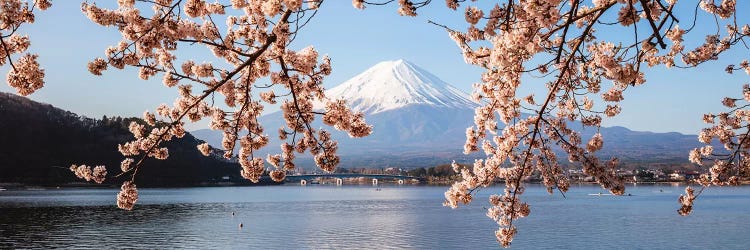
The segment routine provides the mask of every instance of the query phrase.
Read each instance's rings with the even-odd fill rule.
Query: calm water
[[[370,186],[291,186],[266,187],[229,187],[162,189],[141,189],[139,203],[133,211],[121,211],[113,204],[118,190],[69,189],[34,191],[0,191],[0,248],[138,248],[153,249],[176,248],[221,249],[328,249],[332,248],[403,249],[494,249],[498,247],[494,237],[495,223],[484,215],[489,194],[500,191],[499,187],[483,190],[472,205],[454,210],[441,206],[445,187],[417,186],[381,186],[381,192]],[[750,225],[750,187],[714,188],[703,193],[690,217],[681,217],[676,214],[678,196],[684,188],[667,185],[641,185],[627,189],[633,196],[620,197],[587,195],[602,192],[595,186],[576,186],[564,198],[559,195],[548,196],[539,186],[530,187],[525,195],[532,208],[531,216],[518,221],[519,233],[512,245],[517,249],[747,249],[750,245],[747,230]]]

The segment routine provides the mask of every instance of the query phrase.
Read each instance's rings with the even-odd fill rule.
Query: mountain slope
[[[35,102],[20,96],[0,92],[0,149],[0,182],[17,182],[27,184],[55,185],[70,182],[79,182],[68,168],[71,164],[106,165],[110,176],[120,173],[120,161],[124,158],[117,150],[117,144],[134,139],[127,128],[131,121],[143,122],[136,118],[112,118],[94,119],[80,116],[70,112],[56,108],[51,105]],[[147,160],[137,176],[138,186],[194,185],[201,182],[217,180],[227,175],[239,180],[239,165],[216,158],[202,156],[195,148],[201,142],[188,133],[183,138],[174,140],[165,144],[169,150],[170,157],[166,160]],[[117,179],[110,177],[106,182],[118,185],[125,177]]]
[[[352,109],[363,112],[368,115],[398,109],[412,105],[426,105],[438,108],[473,108],[477,104],[470,100],[466,94],[447,83],[425,70],[405,60],[380,62],[362,73],[343,83],[338,86],[326,91],[327,97],[335,99],[344,99],[348,101]]]
[[[342,167],[378,167],[393,166],[406,168],[431,166],[448,163],[454,160],[461,162],[472,162],[474,158],[483,158],[482,152],[467,156],[462,154],[466,128],[473,125],[474,109],[478,104],[470,100],[466,94],[446,83],[427,71],[404,60],[396,60],[379,63],[338,86],[325,92],[330,99],[346,99],[354,110],[364,112],[368,123],[374,126],[372,135],[364,138],[350,138],[344,133],[332,131],[333,137],[339,141],[339,152],[342,156],[341,163]],[[604,158],[617,157],[624,163],[632,165],[669,163],[686,164],[689,150],[700,145],[695,136],[672,133],[637,132],[621,127],[605,128],[600,130],[605,140],[605,148],[596,154]],[[260,121],[268,132],[284,125],[282,114],[276,112],[261,117]],[[196,136],[217,147],[221,142],[221,134],[215,131],[199,130],[194,132]],[[259,151],[263,155],[270,153],[278,153],[279,140],[271,133],[271,146]],[[590,139],[596,130],[590,128],[581,132],[584,140]],[[577,129],[583,126],[575,122],[570,125]],[[308,160],[299,165],[313,166]],[[326,127],[317,121],[313,127]]]

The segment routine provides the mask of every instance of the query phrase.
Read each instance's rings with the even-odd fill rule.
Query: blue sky
[[[326,1],[318,14],[298,37],[293,46],[298,49],[312,44],[321,54],[327,54],[332,58],[333,72],[324,85],[330,88],[354,76],[380,61],[402,59],[409,60],[468,93],[471,89],[471,84],[479,80],[481,70],[464,63],[459,50],[443,29],[426,22],[431,20],[461,29],[465,28],[462,11],[454,12],[445,8],[443,2],[437,1],[420,11],[419,17],[399,17],[395,5],[371,6],[364,10],[354,9],[349,1]],[[89,60],[102,56],[105,48],[118,42],[120,37],[116,30],[95,25],[80,13],[80,1],[56,1],[52,8],[38,15],[34,24],[24,27],[20,32],[29,34],[32,42],[30,51],[40,54],[40,62],[46,71],[46,86],[29,98],[97,119],[103,115],[138,116],[145,110],[152,110],[161,103],[171,104],[176,96],[176,90],[163,87],[159,80],[141,81],[133,69],[106,71],[103,76],[92,76],[85,67]],[[695,134],[705,125],[700,121],[702,113],[722,111],[720,101],[725,96],[739,96],[742,85],[750,80],[745,73],[726,74],[723,70],[727,63],[739,63],[740,59],[750,57],[747,49],[741,48],[723,56],[720,62],[710,63],[697,70],[665,70],[661,67],[647,70],[647,84],[628,90],[622,103],[623,111],[617,118],[605,120],[605,126],[624,126],[634,130],[665,132],[673,131]],[[529,78],[520,91],[526,93],[542,90],[543,81]],[[750,2],[739,1],[738,10],[750,9]],[[6,84],[0,84],[0,92],[15,92]],[[0,71],[4,80],[8,68],[3,67]],[[201,58],[194,61],[212,61],[212,58]],[[740,22],[748,23],[749,18],[745,15]],[[200,124],[191,126],[190,130],[200,128]],[[698,24],[713,21],[699,19]],[[689,20],[683,20],[683,27],[688,26]]]

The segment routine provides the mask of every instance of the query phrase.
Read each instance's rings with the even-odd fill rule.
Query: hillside
[[[55,107],[51,105],[35,102],[23,97],[6,93],[0,93],[0,148],[0,182],[10,182],[27,184],[52,185],[78,181],[68,168],[71,164],[106,165],[110,176],[120,173],[119,163],[123,158],[117,150],[117,144],[133,139],[126,126],[132,121],[141,119],[120,117],[96,119],[84,117]],[[147,160],[137,177],[138,186],[160,186],[191,185],[219,180],[223,176],[232,176],[232,180],[239,180],[239,166],[235,163],[228,162],[218,157],[204,157],[196,149],[196,145],[202,142],[188,133],[182,138],[166,143],[170,156],[167,160]],[[119,179],[111,178],[107,180],[107,184],[119,184],[126,176]]]

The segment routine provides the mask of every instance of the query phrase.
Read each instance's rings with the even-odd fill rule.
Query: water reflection
[[[0,191],[0,248],[129,248],[152,249],[177,248],[222,249],[231,248],[298,249],[302,248],[433,249],[497,249],[494,234],[497,225],[484,215],[488,194],[501,191],[499,187],[483,190],[470,206],[452,210],[441,205],[444,187],[382,186],[379,192],[372,187],[348,186],[237,187],[170,189],[142,189],[140,202],[133,211],[118,210],[114,204],[115,190],[86,190]],[[744,249],[746,240],[744,229],[750,222],[750,215],[746,209],[750,203],[750,187],[709,189],[697,203],[694,214],[689,217],[676,216],[676,198],[684,188],[667,185],[639,185],[628,188],[629,197],[595,196],[587,195],[601,190],[595,186],[581,185],[571,189],[566,198],[556,195],[550,196],[540,187],[528,188],[525,198],[532,206],[532,216],[518,221],[519,234],[513,244],[514,248],[547,249],[596,247],[601,248],[651,248]]]

